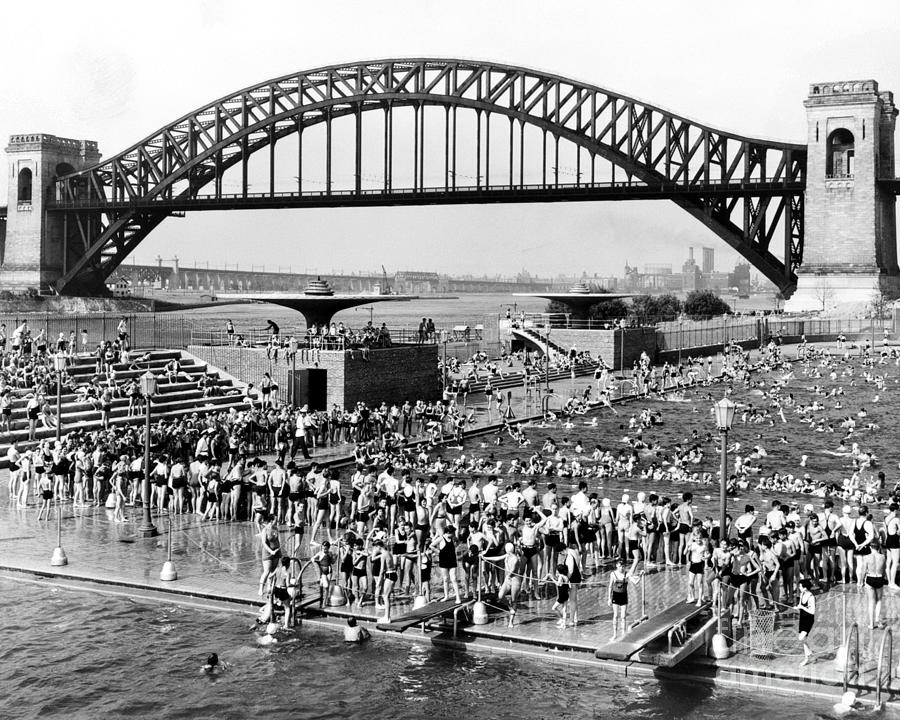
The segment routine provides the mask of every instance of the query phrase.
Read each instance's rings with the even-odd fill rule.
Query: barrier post
[[[710,653],[713,658],[718,659],[727,659],[731,654],[727,639],[723,633],[722,623],[724,607],[724,588],[720,582],[718,590],[718,594],[719,600],[717,614],[717,631],[711,641]]]
[[[51,566],[64,566],[68,564],[67,556],[61,545],[61,522],[62,502],[60,498],[57,502],[57,544],[53,551],[50,562]]]
[[[427,602],[423,592],[421,560],[422,554],[420,548],[416,554],[416,562],[417,566],[415,575],[417,579],[418,589],[413,601],[413,610],[423,607]]]
[[[485,625],[488,621],[486,606],[482,599],[483,573],[483,561],[480,553],[478,559],[477,582],[477,590],[476,594],[477,600],[473,606],[473,610],[472,623],[478,625]]]
[[[167,559],[164,563],[160,573],[160,581],[172,581],[177,580],[177,572],[172,559],[172,520],[170,515],[168,519],[167,527],[168,531],[167,546]]]

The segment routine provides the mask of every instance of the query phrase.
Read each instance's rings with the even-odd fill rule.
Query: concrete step
[[[196,414],[200,416],[226,411],[232,408],[240,410],[245,408],[243,396],[234,395],[230,397],[230,402],[214,403],[207,405],[194,405],[185,409],[169,410],[153,413],[152,418],[154,422],[162,418],[170,419]],[[56,435],[56,430],[38,430],[35,434],[36,442],[20,441],[17,446],[20,451],[30,449],[36,446],[40,440],[52,440]],[[4,437],[0,442],[0,469],[5,469],[10,466],[6,458],[6,452],[9,447],[9,443]],[[110,421],[110,425],[133,425],[144,422],[144,417],[118,418]],[[100,420],[87,423],[79,423],[78,428],[88,430],[100,430]],[[65,435],[67,429],[63,425],[63,434]],[[222,398],[207,398],[211,400]]]
[[[161,382],[158,386],[157,395],[167,396],[173,393],[177,393],[197,388],[198,379],[173,383]],[[73,407],[87,406],[87,403],[81,402],[74,393],[66,393],[61,395],[61,406],[64,412]],[[23,397],[17,397],[12,400],[13,418],[22,413],[28,401]],[[231,381],[216,376],[214,383],[220,386],[232,386]],[[113,398],[113,405],[123,403],[127,405],[127,398]],[[46,397],[55,410],[55,392]]]
[[[201,416],[213,412],[226,411],[233,407],[239,409],[244,409],[243,394],[197,399],[190,401],[168,404],[162,408],[154,408],[151,419],[155,422],[162,418],[174,418],[196,413]],[[0,438],[0,468],[7,468],[6,453],[11,439],[16,439],[19,451],[34,447],[38,441],[55,437],[56,430],[39,428],[35,434],[35,441],[31,442],[27,441],[27,430],[17,430]],[[110,424],[115,426],[144,423],[144,415],[128,417],[124,414],[110,419]],[[101,425],[98,412],[96,419],[78,422],[77,428],[91,431],[100,429]],[[63,435],[74,426],[67,426],[64,421],[62,431]]]
[[[86,403],[70,403],[61,405],[64,426],[87,419],[100,417],[100,410],[95,409]],[[154,407],[162,407],[175,402],[203,399],[202,392],[194,386],[189,386],[179,391],[157,396],[153,403]],[[111,410],[111,417],[117,417],[126,412],[129,404],[127,398],[113,399]],[[21,410],[12,414],[10,421],[13,429],[27,427],[27,418],[25,412]],[[219,386],[224,393],[235,387],[227,381],[219,380]],[[52,411],[55,417],[55,404]]]

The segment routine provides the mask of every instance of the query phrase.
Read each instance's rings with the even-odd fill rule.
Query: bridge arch
[[[326,188],[313,194],[304,189],[299,171],[294,206],[309,204],[311,194],[318,204],[395,204],[401,194],[405,202],[506,202],[603,199],[616,184],[594,182],[595,161],[599,157],[625,172],[621,187],[639,196],[670,198],[728,242],[782,289],[789,291],[794,281],[793,269],[802,261],[802,195],[807,147],[760,140],[716,130],[640,101],[592,85],[520,67],[464,60],[417,59],[376,61],[330,66],[281,76],[221,98],[182,117],[100,164],[58,180],[53,208],[68,214],[71,254],[56,288],[72,292],[101,282],[148,233],[171,212],[201,208],[226,197],[221,182],[228,169],[242,166],[242,198],[248,207],[275,200],[274,178],[261,199],[248,192],[248,158],[265,148],[270,148],[270,177],[274,177],[274,144],[316,125],[326,125]],[[419,148],[419,114],[432,105],[446,110],[444,185],[425,187],[423,166],[414,167],[413,188],[393,187],[389,139],[385,140],[384,188],[376,193],[362,189],[361,117],[375,109],[385,112],[385,135],[395,109],[412,107],[416,117],[414,147]],[[490,144],[490,118],[500,114],[509,120],[509,176],[503,184],[477,178],[474,187],[461,187],[456,177],[456,143],[450,153],[450,115],[455,139],[457,109],[475,111],[480,134],[483,114]],[[348,116],[356,116],[355,189],[349,193],[334,193],[330,175],[332,122]],[[548,178],[547,137],[555,143],[556,158],[560,140],[570,143],[589,155],[591,181],[560,182],[558,160]],[[524,183],[525,126],[539,130],[543,140],[543,173],[537,186]],[[778,228],[784,234],[779,256],[769,248]],[[490,153],[477,146],[478,162],[490,163]],[[518,177],[514,176],[514,149],[519,150]],[[513,134],[517,123],[520,140],[517,147]],[[415,162],[424,163],[424,148]],[[283,198],[280,206],[293,206]]]

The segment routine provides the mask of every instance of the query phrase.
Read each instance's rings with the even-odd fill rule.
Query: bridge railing
[[[78,197],[55,196],[47,206],[57,209],[116,206],[131,207],[163,204],[167,206],[195,206],[245,200],[250,201],[282,200],[296,198],[350,198],[360,196],[406,196],[444,194],[472,194],[498,192],[529,192],[536,193],[548,191],[592,192],[596,190],[630,192],[645,192],[663,195],[674,194],[718,188],[732,192],[747,190],[759,191],[767,188],[802,187],[802,183],[782,177],[744,179],[728,182],[676,183],[672,182],[650,183],[639,181],[509,184],[437,186],[414,188],[397,188],[323,189],[280,192],[203,194],[187,197],[166,197],[159,195],[122,200],[93,195]]]

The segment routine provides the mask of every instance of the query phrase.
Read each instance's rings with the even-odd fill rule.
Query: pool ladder
[[[879,646],[875,680],[875,710],[880,711],[884,705],[882,695],[885,690],[890,694],[893,671],[893,634],[891,628],[886,628],[882,635]],[[843,694],[848,691],[851,681],[858,687],[860,676],[859,647],[859,629],[857,623],[853,623],[850,628],[845,645],[846,655],[843,673]],[[884,652],[887,645],[887,653]],[[853,650],[851,655],[851,646]]]

